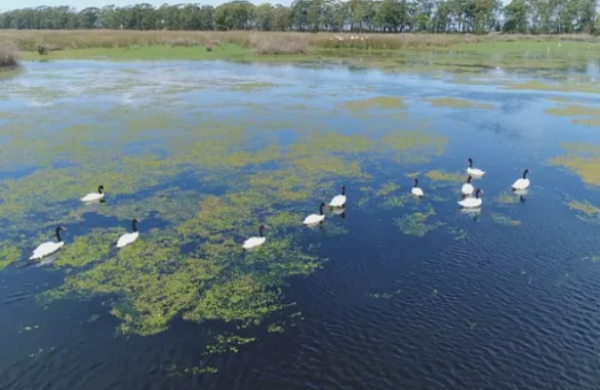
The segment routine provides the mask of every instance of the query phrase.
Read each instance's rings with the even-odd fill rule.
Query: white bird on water
[[[342,186],[342,191],[340,195],[337,195],[333,197],[329,204],[330,207],[342,207],[345,205],[346,201],[345,190],[346,190],[345,186]]]
[[[105,197],[103,184],[98,187],[98,192],[96,193],[93,192],[86,195],[82,198],[81,199],[82,202],[92,202],[100,200],[104,198]]]
[[[478,196],[483,192],[480,188],[475,191],[475,196],[466,198],[458,202],[459,205],[464,208],[476,208],[481,206],[482,204],[482,199]]]
[[[424,193],[422,189],[418,187],[418,180],[419,179],[415,178],[413,187],[411,190],[412,195],[419,197],[425,196],[424,195]]]
[[[463,185],[461,189],[461,193],[464,195],[470,195],[473,193],[474,189],[473,185],[471,183],[472,177],[469,175],[467,179],[467,182],[464,184]]]
[[[319,214],[312,214],[308,216],[304,219],[303,224],[308,225],[314,225],[323,221],[325,217],[323,210],[324,206],[325,208],[325,203],[321,203],[319,207]]]
[[[246,240],[243,244],[243,248],[246,249],[251,249],[259,246],[265,243],[266,237],[264,237],[264,229],[269,228],[265,225],[260,225],[259,228],[259,237],[251,237]]]
[[[32,260],[36,259],[40,259],[53,253],[60,249],[64,244],[60,236],[60,231],[67,229],[61,226],[60,226],[55,229],[55,233],[57,241],[55,242],[49,241],[41,244],[34,250],[32,256],[28,259]]]
[[[530,182],[528,178],[527,179],[527,175],[529,172],[528,168],[524,170],[522,178],[521,178],[517,180],[513,183],[512,188],[514,190],[524,190],[528,188],[530,184]]]
[[[137,229],[137,223],[140,221],[136,218],[135,217],[132,221],[132,232],[121,235],[117,242],[116,246],[117,248],[121,248],[134,242],[134,241],[138,239],[139,235],[139,233]]]
[[[467,174],[468,174],[474,177],[480,177],[485,175],[485,171],[475,168],[473,168],[473,162],[472,158],[468,158],[469,166],[467,169]]]

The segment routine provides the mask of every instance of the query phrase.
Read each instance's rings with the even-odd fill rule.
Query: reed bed
[[[244,48],[251,48],[258,54],[305,54],[312,48],[337,49],[366,49],[389,50],[428,48],[443,48],[465,43],[564,40],[594,42],[600,42],[599,38],[584,34],[572,35],[541,35],[501,34],[476,35],[462,34],[420,34],[404,33],[400,34],[314,33],[284,32],[234,31],[221,32],[215,31],[164,31],[96,30],[0,30],[0,42],[11,42],[21,51],[36,51],[42,46],[58,49],[126,48],[162,45],[194,47],[203,46],[208,49],[223,44],[234,44]]]
[[[0,69],[7,68],[13,68],[18,66],[19,62],[18,52],[17,47],[13,44],[9,42],[0,42]]]

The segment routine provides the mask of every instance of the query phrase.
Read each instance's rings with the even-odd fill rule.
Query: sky
[[[48,6],[52,6],[67,5],[80,10],[91,6],[100,7],[113,4],[117,6],[123,6],[141,3],[148,3],[155,6],[159,6],[166,3],[169,4],[194,3],[198,2],[204,4],[219,5],[227,0],[181,0],[177,1],[153,0],[0,0],[0,11],[24,8],[30,8],[43,5]],[[250,2],[258,4],[266,2],[289,5],[293,0],[250,0]]]

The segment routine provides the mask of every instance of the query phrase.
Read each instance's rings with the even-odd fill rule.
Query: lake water
[[[230,389],[596,389],[600,369],[600,270],[597,231],[600,180],[592,172],[597,157],[599,105],[594,94],[510,88],[528,76],[495,72],[478,75],[478,83],[453,83],[451,75],[410,75],[340,69],[202,62],[129,62],[60,61],[28,64],[20,75],[0,81],[0,217],[3,222],[0,281],[0,389],[154,389],[177,388]],[[469,156],[487,175],[473,183],[484,191],[481,212],[465,213],[457,206]],[[344,214],[326,210],[325,224],[314,228],[302,227],[302,219],[337,194],[345,184],[348,200]],[[52,238],[57,225],[65,226],[65,246],[56,257],[35,264],[27,260],[36,245]],[[138,216],[141,239],[118,252],[112,246]],[[243,240],[257,234],[260,223],[268,224],[266,245],[251,253],[240,250]],[[103,184],[108,195],[104,204],[82,205],[79,199]],[[526,194],[514,195],[509,188],[527,167],[532,185]],[[419,201],[408,194],[415,176],[426,195]]]

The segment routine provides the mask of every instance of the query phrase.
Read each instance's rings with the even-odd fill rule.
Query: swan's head
[[[264,233],[264,229],[265,230],[269,228],[267,225],[263,224],[262,223],[259,227],[259,233],[261,237],[262,237]]]
[[[341,191],[342,195],[345,195],[346,187],[344,186],[341,187],[342,193]]]
[[[104,186],[102,185],[101,184],[98,188],[98,193],[102,194],[104,190]]]
[[[418,178],[415,178],[414,181],[414,187],[417,187],[418,185]]]
[[[134,218],[132,221],[132,223],[139,223],[141,220],[137,218]]]
[[[55,230],[57,232],[64,231],[62,230],[67,230],[67,228],[62,226],[58,226]]]
[[[467,179],[467,183],[469,183],[470,184],[472,179],[473,178],[469,175]]]

